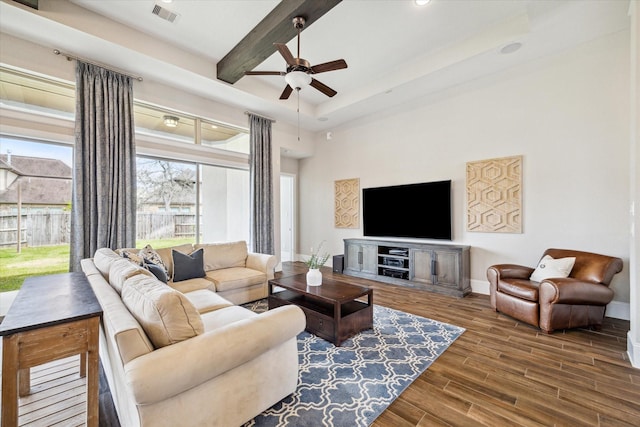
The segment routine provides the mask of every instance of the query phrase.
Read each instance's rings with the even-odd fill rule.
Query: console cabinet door
[[[439,285],[451,287],[455,288],[459,288],[460,282],[459,268],[460,262],[460,252],[443,250],[434,250],[434,257],[436,268],[435,275],[437,284]]]
[[[346,243],[345,258],[345,269],[349,271],[366,273],[377,274],[377,245],[369,245],[357,243]]]
[[[378,254],[377,245],[362,245],[362,272],[366,273],[377,274],[377,260]]]
[[[433,250],[411,249],[410,254],[410,265],[412,268],[410,280],[426,284],[433,284],[433,274],[432,270]]]
[[[345,270],[357,272],[361,271],[361,245],[349,243],[346,244],[345,257]]]

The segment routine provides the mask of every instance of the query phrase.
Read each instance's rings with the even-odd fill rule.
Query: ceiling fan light
[[[177,127],[179,119],[179,118],[175,116],[166,115],[163,117],[163,121],[165,125],[165,126],[174,128]]]
[[[306,73],[302,71],[291,71],[284,76],[285,80],[288,85],[292,88],[297,89],[301,89],[306,86],[310,84],[312,80],[311,76]]]

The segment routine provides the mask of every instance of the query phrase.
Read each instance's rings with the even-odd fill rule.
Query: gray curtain
[[[131,78],[78,60],[76,72],[76,105],[74,171],[71,219],[71,244],[70,271],[80,271],[80,259],[92,257],[100,247],[118,248],[135,246],[136,182],[133,107],[133,94]]]
[[[271,120],[249,113],[250,129],[250,157],[251,207],[252,211],[251,220],[251,229],[254,251],[267,254],[275,254],[274,245],[273,209],[272,162],[271,132],[272,124]]]

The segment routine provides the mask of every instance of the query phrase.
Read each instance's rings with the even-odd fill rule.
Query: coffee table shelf
[[[297,305],[304,311],[307,321],[306,330],[339,346],[345,340],[356,333],[373,327],[373,291],[369,288],[352,285],[332,279],[323,279],[323,285],[309,288],[306,284],[306,278],[304,274],[269,281],[269,309],[289,304]]]

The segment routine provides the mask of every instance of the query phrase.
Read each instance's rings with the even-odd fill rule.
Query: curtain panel
[[[80,271],[80,259],[92,257],[97,249],[107,247],[112,249],[135,246],[136,184],[134,124],[133,113],[133,94],[131,78],[93,65],[77,61],[76,78],[76,110],[73,191],[72,195],[70,271]]]
[[[272,158],[272,120],[249,113],[250,131],[250,162],[251,204],[252,213],[251,218],[251,231],[253,250],[260,253],[275,254],[274,241],[273,211]]]

